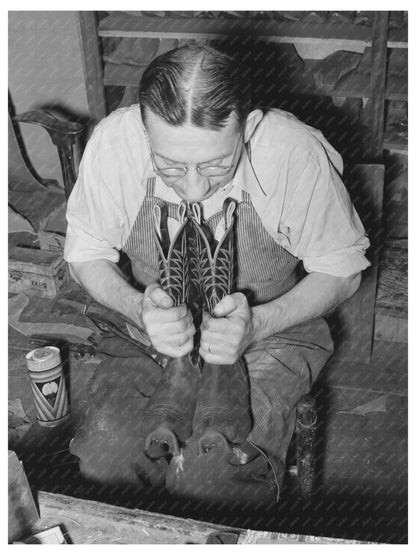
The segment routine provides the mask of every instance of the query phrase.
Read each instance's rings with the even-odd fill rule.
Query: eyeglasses
[[[230,173],[236,164],[236,160],[241,137],[243,136],[243,131],[239,137],[235,151],[234,149],[231,165],[227,166],[202,166],[198,164],[195,168],[189,168],[186,166],[174,166],[161,168],[157,166],[154,156],[154,154],[146,137],[148,144],[152,162],[155,173],[167,180],[174,181],[185,176],[190,171],[196,170],[202,177],[223,177]]]

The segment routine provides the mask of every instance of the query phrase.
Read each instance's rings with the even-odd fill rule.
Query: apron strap
[[[156,179],[155,177],[151,177],[147,179],[146,188],[146,197],[153,197],[154,195],[155,187],[156,183]]]
[[[242,202],[245,203],[249,203],[251,202],[250,198],[251,200],[250,194],[244,190],[242,190]],[[251,144],[249,140],[245,145],[246,150],[248,158],[251,164]]]
[[[244,190],[242,190],[242,202],[245,203],[249,203],[251,202],[250,198],[250,194]]]
[[[252,154],[251,148],[251,144],[250,140],[246,143],[245,144],[247,153],[250,163],[251,161],[251,152]]]

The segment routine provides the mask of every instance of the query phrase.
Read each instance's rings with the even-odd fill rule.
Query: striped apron
[[[287,251],[277,244],[266,231],[252,205],[249,193],[242,191],[242,201],[238,205],[236,212],[236,290],[245,293],[251,305],[264,303],[278,297],[292,288],[298,280],[296,269],[299,261]],[[154,195],[155,179],[151,177],[147,183],[147,191],[140,210],[123,250],[131,260],[133,275],[138,282],[145,286],[158,281],[159,275],[157,252],[154,246],[153,229],[154,225],[153,210],[154,205],[168,205],[168,217],[178,220],[179,205],[162,200]],[[214,233],[223,216],[221,210],[204,221]]]

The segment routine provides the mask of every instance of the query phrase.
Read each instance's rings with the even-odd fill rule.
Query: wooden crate
[[[69,274],[62,253],[55,253],[38,249],[33,249],[21,247],[14,247],[9,253],[9,263],[8,278],[9,292],[14,293],[24,292],[31,296],[36,296],[54,298],[58,293],[62,291],[69,281]]]

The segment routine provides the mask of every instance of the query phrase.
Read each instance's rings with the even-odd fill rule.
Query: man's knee
[[[154,461],[148,458],[144,451],[144,439],[136,437],[124,442],[112,441],[110,437],[97,437],[92,441],[85,443],[75,436],[70,445],[70,452],[79,458],[79,466],[82,477],[87,481],[109,486],[129,485],[136,487],[157,486],[163,484],[167,468],[167,463],[165,459]]]

